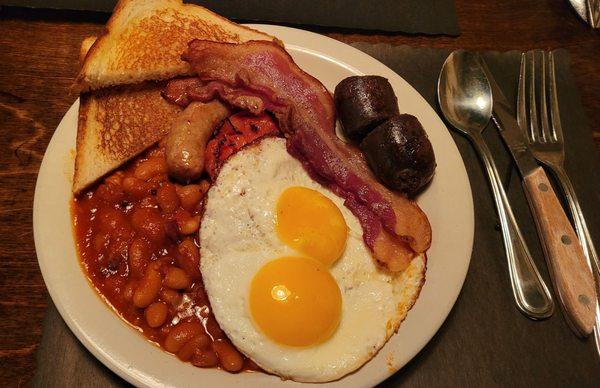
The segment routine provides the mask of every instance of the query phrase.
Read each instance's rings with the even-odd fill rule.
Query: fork
[[[587,3],[587,10],[589,23],[592,27],[593,28],[600,28],[600,0],[588,0]]]
[[[557,179],[562,188],[568,203],[577,235],[590,268],[595,274],[597,288],[600,282],[600,262],[574,189],[569,177],[564,168],[565,159],[563,134],[558,105],[554,53],[537,50],[521,54],[520,74],[519,78],[517,104],[517,120],[519,125],[526,133],[530,148],[535,158],[549,169]],[[597,352],[600,357],[600,307],[596,302],[596,322],[594,330],[595,343]],[[536,67],[536,56],[541,57],[540,64]],[[550,106],[548,110],[548,101]]]

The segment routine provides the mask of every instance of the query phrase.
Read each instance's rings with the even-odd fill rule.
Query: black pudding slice
[[[349,139],[355,142],[360,142],[371,130],[391,117],[399,114],[397,99],[391,86],[386,78],[378,76],[352,76],[341,81],[335,88],[334,99],[338,115],[340,119],[344,135]]]
[[[414,195],[432,179],[436,165],[433,149],[425,131],[416,117],[408,114],[402,114],[386,121],[377,127],[364,138],[360,145],[362,151],[375,175],[389,188],[400,191],[410,196]]]

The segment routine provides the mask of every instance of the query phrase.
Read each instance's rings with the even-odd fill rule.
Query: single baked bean
[[[189,341],[178,351],[177,355],[181,360],[185,361],[189,361],[197,350],[206,349],[210,347],[211,340],[205,333],[201,333]]]
[[[125,285],[122,292],[123,298],[125,301],[130,302],[133,300],[133,296],[135,292],[137,286],[137,282],[134,280],[132,280],[125,284]]]
[[[102,208],[98,210],[98,215],[95,221],[98,231],[107,233],[109,236],[107,247],[113,246],[118,243],[118,240],[127,240],[131,238],[133,231],[130,222],[124,213],[117,209],[113,208]]]
[[[152,253],[150,245],[145,239],[140,237],[136,237],[130,244],[128,250],[128,255],[129,267],[132,277],[137,278],[141,278],[146,270],[149,261],[152,255]]]
[[[187,235],[195,233],[198,231],[200,224],[200,216],[192,216],[194,217],[189,217],[182,220],[178,222],[179,232],[184,235]]]
[[[174,308],[178,307],[181,302],[182,298],[182,296],[179,292],[172,290],[173,289],[163,287],[160,292],[160,299],[165,302],[169,304]]]
[[[104,208],[99,211],[97,221],[99,224],[99,229],[103,231],[109,232],[111,234],[118,235],[117,230],[122,229],[129,229],[129,223],[124,213],[119,210],[112,208]]]
[[[176,257],[176,261],[178,266],[184,270],[192,280],[200,279],[200,273],[199,266],[200,256],[199,249],[191,239],[186,239],[179,244],[177,249],[178,253]]]
[[[118,171],[105,178],[105,182],[108,183],[118,186],[121,186],[123,178],[123,173],[120,171]]]
[[[196,351],[192,359],[192,364],[199,367],[208,368],[217,366],[219,362],[218,358],[215,352],[210,348],[206,349],[200,349]]]
[[[172,266],[167,269],[164,281],[164,285],[170,288],[175,289],[183,289],[188,288],[191,284],[191,278],[187,275],[185,271],[179,268]]]
[[[173,265],[174,261],[174,259],[170,256],[162,256],[152,261],[149,265],[149,267],[154,269],[155,270],[160,272],[163,277],[164,277],[168,268]]]
[[[151,241],[159,243],[163,242],[166,236],[163,221],[160,212],[154,208],[140,208],[136,207],[131,216],[131,223],[136,232],[147,238]]]
[[[142,308],[146,307],[156,300],[160,290],[162,281],[160,273],[152,268],[148,268],[144,276],[138,286],[133,296],[133,301],[135,306]]]
[[[139,199],[143,198],[148,195],[151,189],[152,189],[152,185],[147,183],[140,179],[133,177],[127,177],[123,179],[122,187],[125,193],[129,194],[131,196],[135,199]]]
[[[125,193],[120,185],[109,182],[106,182],[100,185],[99,185],[95,193],[96,196],[107,202],[113,203],[122,201],[125,197]]]
[[[229,341],[220,339],[213,342],[212,345],[213,349],[217,355],[223,368],[230,372],[236,372],[240,371],[243,367],[243,359],[241,355],[233,346]]]
[[[156,175],[151,178],[147,181],[150,184],[156,189],[158,189],[163,183],[168,182],[168,175],[165,173],[157,175]]]
[[[168,308],[166,304],[162,302],[154,302],[147,307],[144,312],[145,317],[147,322],[150,327],[155,328],[162,326],[166,322],[168,312]]]
[[[162,210],[168,213],[172,213],[178,208],[180,204],[180,200],[174,185],[169,183],[166,183],[157,190],[157,195],[156,197],[158,204]]]
[[[198,257],[199,260],[199,251],[198,247],[192,238],[188,238],[184,240],[178,245],[178,252],[180,253]]]
[[[154,157],[156,158],[151,158],[141,163],[135,168],[134,175],[137,178],[145,181],[151,178],[156,175],[166,173],[166,162],[164,158]]]
[[[203,328],[200,323],[196,322],[181,322],[176,326],[171,329],[169,333],[166,337],[164,343],[164,349],[172,353],[176,353],[190,340],[203,332]]]
[[[205,192],[201,185],[195,184],[190,184],[192,185],[181,186],[177,189],[177,193],[181,201],[181,206],[189,212],[193,212],[197,207]]]

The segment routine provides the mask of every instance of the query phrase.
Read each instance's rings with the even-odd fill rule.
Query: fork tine
[[[550,127],[548,119],[547,98],[547,84],[546,80],[547,76],[547,59],[546,52],[542,50],[541,53],[541,67],[540,71],[541,75],[540,88],[540,113],[539,111],[541,126],[541,137],[543,142],[549,142],[553,141],[550,131]]]
[[[534,142],[538,141],[539,137],[539,133],[537,113],[536,99],[536,95],[535,88],[536,90],[535,64],[535,52],[533,51],[526,53],[530,63],[529,91],[529,122],[531,141]]]
[[[588,0],[587,3],[587,14],[589,23],[592,27],[593,28],[598,28],[600,25],[600,1],[594,0]]]
[[[520,70],[518,86],[517,111],[517,120],[518,124],[523,131],[530,142],[532,142],[531,134],[530,133],[528,124],[527,126],[526,86],[526,53],[521,54]]]
[[[554,57],[554,53],[550,50],[548,62],[549,72],[549,92],[551,115],[551,122],[552,136],[554,141],[561,142],[563,141],[563,137],[558,103],[556,81],[556,77]]]

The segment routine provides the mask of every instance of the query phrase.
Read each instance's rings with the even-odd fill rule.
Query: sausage
[[[186,109],[182,111],[172,125],[171,129],[166,138],[166,152],[167,170],[170,176],[178,180],[186,183],[200,177],[204,169],[204,154],[207,143],[214,130],[230,113],[229,109],[219,101],[215,100],[208,103],[192,102]]]

